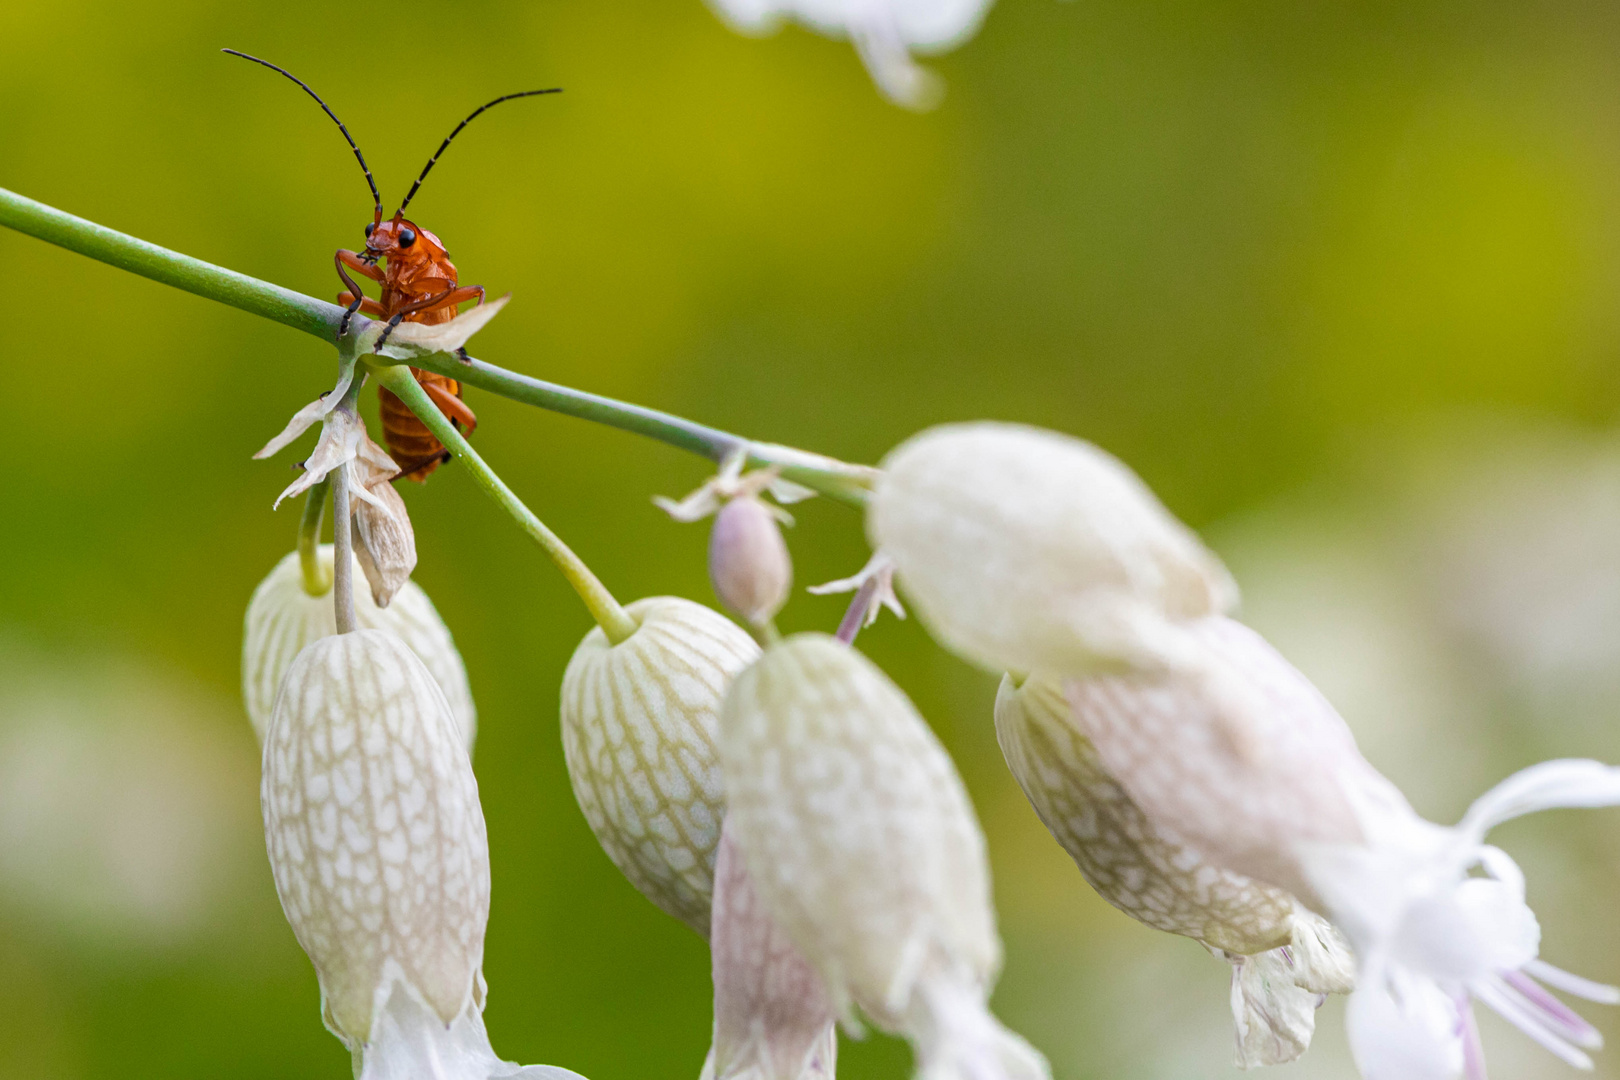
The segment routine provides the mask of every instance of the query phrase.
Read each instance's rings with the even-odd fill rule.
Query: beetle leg
[[[388,327],[376,344],[373,351],[379,350],[386,342],[393,329],[408,315],[434,310],[438,308],[448,306],[452,307],[476,296],[481,298],[484,291],[481,286],[453,287],[443,292],[403,306],[396,310],[390,319]]]
[[[362,296],[357,298],[354,294],[346,291],[337,295],[337,302],[341,305],[348,305],[359,299],[359,311],[367,316],[383,317],[388,313],[380,301]]]
[[[415,474],[431,465],[447,463],[451,460],[452,456],[447,448],[428,457],[401,467],[400,471],[388,479],[392,481],[407,478],[415,479]]]
[[[338,250],[334,256],[334,265],[349,294],[354,298],[340,320],[337,335],[339,341],[346,335],[350,321],[354,313],[362,307],[365,299],[362,290],[349,276],[345,269],[345,265],[361,271],[366,276],[380,282],[384,279],[381,271],[363,263],[355,253],[345,250]]]
[[[437,383],[423,383],[421,387],[447,417],[461,425],[469,436],[476,430],[478,422],[476,416],[461,398]]]
[[[368,261],[367,258],[349,250],[340,250],[335,253],[335,259],[339,264],[347,266],[356,270],[380,284],[386,281],[386,273],[375,265],[375,260]]]

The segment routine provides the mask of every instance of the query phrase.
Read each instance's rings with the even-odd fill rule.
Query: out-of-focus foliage
[[[1338,701],[1373,759],[1442,821],[1509,770],[1557,753],[1620,757],[1620,469],[1611,425],[1620,399],[1620,10],[1600,2],[999,0],[976,40],[931,63],[949,84],[943,107],[920,117],[883,103],[849,47],[793,28],[761,42],[732,35],[698,0],[331,5],[10,0],[0,8],[0,185],[198,256],[322,296],[337,292],[331,250],[360,244],[369,200],[340,137],[296,87],[216,50],[231,45],[281,62],[322,91],[363,145],[392,204],[454,121],[498,92],[560,83],[567,94],[505,106],[475,124],[438,167],[411,210],[448,243],[465,280],[516,296],[476,352],[510,367],[852,459],[871,460],[922,424],[981,415],[1043,423],[1092,438],[1130,463],[1233,564],[1252,620]],[[348,1057],[320,1027],[314,975],[279,913],[258,827],[255,743],[236,698],[241,616],[254,586],[293,545],[297,509],[269,510],[289,473],[248,456],[332,378],[334,353],[313,340],[9,233],[0,233],[7,446],[0,512],[0,1077],[345,1077]],[[588,619],[553,570],[453,464],[410,492],[423,584],[457,636],[480,710],[478,771],[494,857],[488,1025],[500,1053],[610,1080],[695,1077],[709,1039],[708,963],[700,940],[639,897],[598,848],[570,795],[557,726],[558,683]],[[1008,964],[994,1005],[1069,1077],[1222,1077],[1231,1070],[1224,965],[1132,923],[1095,898],[1036,821],[998,757],[990,717],[996,682],[935,649],[914,623],[880,622],[860,642],[914,698],[956,756],[988,831]],[[472,392],[482,451],[624,599],[669,592],[708,601],[704,527],[673,524],[647,498],[691,490],[707,470],[677,451]],[[1517,823],[1495,835],[1529,871],[1549,961],[1620,979],[1620,816],[1610,812]],[[797,581],[847,576],[866,558],[857,517],[823,500],[794,508]],[[847,1080],[906,1075],[905,1049],[878,1038],[840,1051]],[[1503,1076],[1547,1074],[1533,1047],[1488,1020],[1492,1064]],[[1278,1078],[1348,1076],[1336,1011],[1307,1059]],[[834,626],[844,600],[799,594],[779,619],[785,631]]]

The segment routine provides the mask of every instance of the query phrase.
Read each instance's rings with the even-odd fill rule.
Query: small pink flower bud
[[[637,600],[625,609],[639,627],[628,639],[613,645],[599,627],[591,630],[576,650],[563,676],[560,714],[563,744],[571,783],[579,805],[603,849],[628,880],[655,905],[708,937],[715,856],[726,804],[715,742],[722,699],[734,676],[759,656],[759,647],[747,633],[717,612],[681,598],[662,597]]]
[[[708,559],[710,578],[716,593],[726,608],[754,627],[766,627],[786,602],[792,587],[792,561],[778,522],[771,509],[753,495],[732,498],[716,514],[710,540]]]
[[[766,910],[820,974],[835,1012],[851,1024],[856,1004],[879,1028],[908,1037],[918,1054],[921,1075],[935,1080],[1045,1080],[1045,1059],[991,1016],[986,1002],[1000,962],[982,833],[950,759],[905,695],[871,662],[829,636],[803,633],[775,645],[734,681],[722,711],[720,748],[729,808],[727,822]]]

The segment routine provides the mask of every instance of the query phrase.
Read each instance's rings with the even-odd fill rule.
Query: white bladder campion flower
[[[732,684],[722,712],[720,749],[728,802],[727,824],[765,908],[819,974],[836,1016],[853,1026],[856,1006],[880,1028],[907,1036],[916,1051],[920,1076],[932,1080],[1044,1080],[1048,1070],[1040,1054],[993,1018],[986,1004],[1000,961],[983,839],[963,786],[948,756],[904,694],[875,665],[831,636],[801,633],[772,646]]]
[[[747,633],[717,612],[682,598],[663,597],[638,600],[624,609],[638,627],[626,640],[614,644],[600,627],[591,630],[576,650],[563,676],[560,717],[565,756],[575,797],[604,851],[631,883],[658,907],[708,937],[715,861],[725,800],[716,744],[721,703],[731,680],[760,654],[759,647]]]
[[[297,552],[285,556],[255,590],[245,617],[242,671],[243,702],[255,732],[262,742],[284,675],[302,650],[313,642],[336,633],[336,622],[331,591],[317,597],[306,591]],[[405,583],[388,608],[379,608],[364,591],[356,591],[354,606],[359,627],[385,629],[404,641],[426,666],[447,698],[465,747],[470,751],[476,734],[476,713],[463,663],[449,632],[427,595],[413,582]],[[316,554],[330,581],[334,555],[332,545],[322,545]]]
[[[1472,1001],[1482,1002],[1572,1066],[1591,1067],[1586,1051],[1601,1045],[1599,1033],[1541,985],[1595,1001],[1620,1003],[1620,991],[1570,975],[1539,960],[1539,926],[1525,902],[1524,876],[1505,853],[1483,842],[1495,824],[1541,809],[1620,804],[1620,770],[1590,761],[1550,761],[1515,774],[1481,797],[1454,828],[1420,819],[1397,789],[1362,758],[1346,725],[1311,683],[1252,630],[1219,616],[1191,627],[1214,669],[1248,692],[1221,694],[1216,680],[1169,673],[1072,679],[1066,685],[1077,722],[1108,770],[1154,823],[1199,849],[1210,862],[1289,891],[1342,929],[1357,955],[1358,972],[1347,1015],[1352,1052],[1366,1080],[1484,1080],[1484,1061],[1473,1019]]]
[[[1154,824],[1102,765],[1095,749],[1080,731],[1061,683],[1037,676],[1018,681],[1008,675],[1002,681],[995,704],[995,727],[1006,761],[1038,815],[1096,891],[1113,906],[1150,927],[1195,939],[1232,964],[1232,1000],[1239,1067],[1270,1065],[1295,1060],[1309,1047],[1318,1007],[1326,994],[1352,990],[1354,960],[1336,930],[1287,893],[1208,863],[1198,851]]]
[[[975,34],[992,0],[708,0],[723,20],[742,32],[756,34],[773,32],[784,19],[792,18],[830,37],[846,37],[853,43],[880,91],[892,102],[913,109],[932,108],[944,93],[940,78],[915,63],[911,52],[941,53],[962,43]]]
[[[400,638],[380,629],[325,637],[306,648],[289,669],[266,734],[262,796],[267,849],[284,913],[319,975],[325,1024],[353,1051],[356,1080],[484,1080],[495,1077],[564,1080],[576,1074],[546,1066],[519,1067],[496,1058],[482,1023],[485,989],[481,969],[491,884],[487,840],[474,774],[443,692],[413,651]]]
[[[747,868],[723,826],[716,857],[712,923],[710,938],[714,992],[713,1042],[700,1080],[831,1080],[836,1068],[836,1021],[819,976],[767,912],[748,876]]]
[[[1064,435],[1020,425],[982,422],[933,427],[909,439],[887,455],[869,503],[866,528],[874,548],[892,560],[901,589],[925,625],[944,646],[993,671],[1066,673],[1197,664],[1199,654],[1180,627],[1188,620],[1232,609],[1237,589],[1221,564],[1124,464],[1089,443]]]

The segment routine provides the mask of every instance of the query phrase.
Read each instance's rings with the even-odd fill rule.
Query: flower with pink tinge
[[[1079,729],[1061,681],[1040,677],[1017,678],[1004,677],[995,704],[995,728],[1006,761],[1042,822],[1073,859],[1088,883],[1110,904],[1149,927],[1192,938],[1231,965],[1231,999],[1238,1065],[1243,1068],[1294,1061],[1310,1046],[1317,1009],[1328,993],[1348,993],[1352,988],[1353,959],[1339,933],[1287,893],[1211,864],[1196,850],[1152,821],[1101,764],[1097,751]]]
[[[1313,685],[1254,632],[1230,619],[1212,617],[1188,628],[1207,653],[1205,672],[1073,677],[1065,684],[1078,726],[1096,748],[1103,764],[1155,824],[1195,847],[1212,863],[1290,892],[1343,930],[1358,957],[1357,985],[1346,1012],[1351,1048],[1365,1080],[1484,1080],[1484,1060],[1472,1014],[1473,1002],[1485,1004],[1564,1061],[1584,1069],[1601,1040],[1595,1029],[1543,987],[1604,1003],[1620,1003],[1620,991],[1563,972],[1538,959],[1540,928],[1525,901],[1525,880],[1515,862],[1483,839],[1493,825],[1540,809],[1620,805],[1620,769],[1582,760],[1549,761],[1518,772],[1478,799],[1455,828],[1421,819],[1398,790],[1362,757],[1346,725]]]
[[[799,634],[773,645],[734,681],[722,708],[719,746],[728,806],[726,823],[766,911],[818,973],[834,1013],[854,1027],[856,1007],[883,1030],[905,1036],[914,1046],[921,1080],[1046,1080],[1049,1071],[1041,1055],[992,1016],[986,1003],[1001,961],[983,838],[964,788],[947,754],[905,695],[870,661],[829,635]]]
[[[752,884],[740,854],[723,826],[715,863],[710,943],[714,992],[714,1035],[701,1080],[832,1080],[836,1058],[836,1020],[818,974],[769,915]]]

